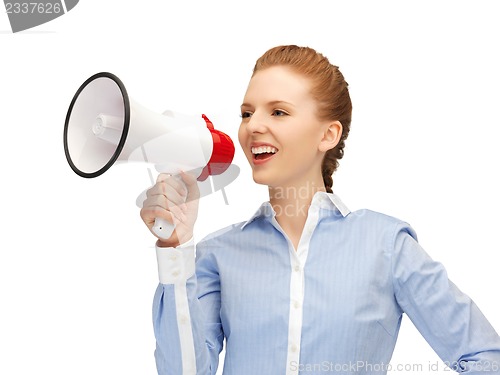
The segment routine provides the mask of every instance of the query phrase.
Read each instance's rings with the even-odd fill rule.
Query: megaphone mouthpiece
[[[212,123],[204,113],[202,116],[206,123],[212,137],[213,145],[212,153],[210,159],[198,178],[199,181],[203,181],[210,175],[218,175],[224,173],[231,164],[234,157],[235,149],[234,144],[228,135],[215,129]]]

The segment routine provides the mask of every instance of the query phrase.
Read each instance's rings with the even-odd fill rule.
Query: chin
[[[269,181],[267,179],[260,177],[262,176],[256,176],[254,173],[253,177],[253,181],[257,184],[264,185],[270,185]]]
[[[261,185],[271,186],[275,185],[276,179],[271,176],[267,173],[265,173],[253,171],[252,177],[253,177],[254,182]]]

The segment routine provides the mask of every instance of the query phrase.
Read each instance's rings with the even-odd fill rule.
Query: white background
[[[500,209],[498,169],[500,58],[497,39],[500,34],[496,1],[221,1],[155,1],[83,0],[67,15],[23,33],[12,34],[6,13],[0,13],[0,161],[1,165],[0,288],[0,374],[155,374],[151,304],[157,281],[154,240],[140,220],[135,198],[150,182],[145,166],[118,165],[96,180],[82,179],[71,171],[65,159],[62,140],[64,119],[72,96],[87,77],[100,71],[112,71],[124,81],[132,98],[158,113],[168,109],[193,114],[207,113],[215,125],[237,141],[239,107],[256,58],[268,48],[280,44],[308,45],[327,55],[333,63],[339,65],[349,83],[354,107],[352,129],[340,168],[334,179],[334,190],[352,210],[366,207],[407,220],[417,231],[421,243],[433,258],[444,263],[452,280],[475,301],[496,329],[500,330],[498,213]],[[225,205],[221,192],[202,198],[196,230],[197,239],[225,225],[247,219],[266,197],[266,189],[253,183],[247,163],[238,145],[234,162],[242,169],[239,179],[225,189],[230,205]],[[427,370],[429,363],[436,364],[439,359],[405,316],[392,364],[422,364],[423,373],[446,373],[439,361],[439,372]]]

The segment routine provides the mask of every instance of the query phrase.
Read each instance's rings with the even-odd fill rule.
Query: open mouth
[[[275,147],[269,146],[260,146],[258,147],[253,147],[252,146],[251,151],[253,155],[253,159],[259,161],[263,161],[268,159],[275,155],[278,151]]]

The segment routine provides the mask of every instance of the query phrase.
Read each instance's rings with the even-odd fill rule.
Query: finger
[[[187,217],[186,215],[183,211],[180,206],[174,206],[169,208],[169,211],[173,216],[174,221],[176,224],[180,222],[184,223],[187,221]]]
[[[171,223],[185,222],[187,218],[181,206],[175,204],[166,198],[160,196],[155,199],[151,199],[148,203],[148,205],[143,208],[145,216],[148,217],[150,222],[153,222],[155,218],[159,217],[165,219]]]
[[[151,188],[146,192],[146,197],[148,198],[156,196],[163,196],[167,197],[173,202],[178,205],[183,203],[186,198],[186,189],[180,189],[179,186],[180,183],[175,184],[170,180],[164,180],[166,181],[161,181],[157,183]]]
[[[177,175],[161,174],[161,176],[159,176],[159,180],[156,185],[163,186],[169,186],[176,190],[180,196],[186,196],[187,194],[187,190],[184,182],[182,181],[181,176]]]
[[[180,219],[184,220],[185,217],[188,210],[187,206],[183,201],[179,204],[171,200],[163,195],[155,195],[146,199],[143,204],[143,208],[146,210],[150,210],[151,214],[154,214],[155,210],[164,210],[172,213]]]
[[[157,178],[156,182],[158,183],[159,182],[163,182],[172,176],[170,175],[172,174],[164,173],[160,173],[157,177]]]
[[[156,194],[158,195],[153,195],[147,198],[143,203],[143,207],[145,208],[158,206],[167,209],[168,207],[168,198],[162,194]]]
[[[153,225],[156,219],[157,218],[161,218],[171,223],[175,222],[174,215],[170,211],[161,206],[157,205],[155,206],[149,206],[141,208],[141,216],[143,220],[146,224]]]

